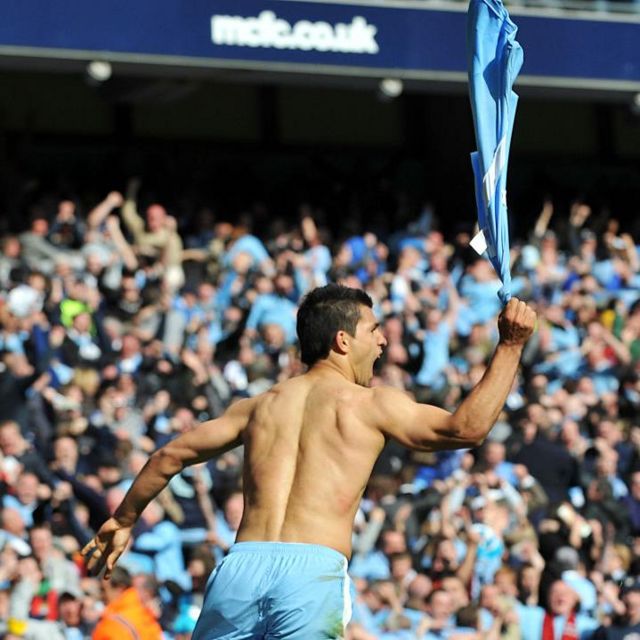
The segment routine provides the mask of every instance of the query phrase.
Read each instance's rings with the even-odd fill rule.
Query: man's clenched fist
[[[507,304],[500,315],[498,320],[498,324],[500,336],[500,343],[509,346],[515,346],[524,345],[533,333],[536,323],[536,314],[534,310],[524,302],[512,297]]]

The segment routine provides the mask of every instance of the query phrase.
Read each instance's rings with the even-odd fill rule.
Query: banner
[[[344,3],[289,0],[112,0],[107,3],[94,3],[83,0],[19,0],[0,3],[0,55],[54,59],[91,59],[97,57],[143,64],[237,68],[292,72],[395,77],[466,83],[465,36],[466,5],[433,5]],[[599,14],[563,14],[522,9],[512,11],[520,28],[519,39],[528,56],[518,82],[529,85],[640,90],[640,56],[636,53],[640,36],[640,16],[603,16]]]

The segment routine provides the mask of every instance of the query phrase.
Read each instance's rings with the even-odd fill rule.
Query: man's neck
[[[317,362],[311,369],[309,373],[318,373],[322,375],[332,374],[336,374],[350,382],[355,383],[355,375],[351,369],[341,363],[329,358]]]

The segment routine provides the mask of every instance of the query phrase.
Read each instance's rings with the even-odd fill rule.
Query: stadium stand
[[[373,382],[395,385],[420,399],[451,409],[480,377],[496,340],[499,284],[488,262],[469,251],[468,232],[445,238],[432,210],[383,238],[365,229],[340,240],[316,223],[313,208],[304,208],[298,223],[254,233],[250,214],[235,223],[205,215],[183,230],[158,202],[138,211],[139,181],[131,180],[124,195],[113,190],[86,214],[72,200],[60,200],[52,211],[34,210],[27,231],[2,236],[1,281],[0,461],[2,506],[0,608],[6,636],[87,638],[114,596],[85,574],[78,551],[117,503],[152,450],[201,421],[216,416],[238,398],[254,395],[302,370],[295,344],[295,309],[311,287],[333,281],[364,287],[373,298],[389,343]],[[492,433],[482,450],[423,454],[389,446],[380,459],[356,519],[351,572],[359,591],[350,638],[542,637],[546,606],[556,620],[571,619],[580,636],[620,637],[621,629],[637,629],[640,511],[640,301],[639,248],[615,219],[596,216],[587,203],[576,201],[565,216],[546,201],[531,235],[514,244],[513,255],[514,292],[535,302],[541,324],[525,353],[523,370]],[[123,585],[155,611],[167,637],[187,638],[201,601],[206,576],[232,542],[242,514],[240,488],[241,449],[177,476],[136,527],[134,544],[123,560]]]

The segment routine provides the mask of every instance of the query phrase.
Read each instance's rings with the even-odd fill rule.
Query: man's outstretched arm
[[[399,390],[381,387],[374,390],[374,413],[378,428],[386,435],[394,438],[410,448],[430,450],[463,448],[477,446],[485,439],[501,412],[517,372],[523,347],[535,328],[536,312],[523,302],[512,298],[499,317],[500,341],[484,376],[453,414],[433,406],[415,403]]]
[[[90,572],[99,572],[106,564],[105,579],[109,578],[117,560],[128,544],[133,526],[148,504],[165,488],[172,477],[190,465],[202,462],[242,444],[242,433],[249,421],[255,402],[254,398],[236,402],[219,418],[201,424],[193,430],[181,435],[154,453],[137,476],[125,497],[111,518],[105,522],[96,535],[81,551],[87,558],[87,567]]]

